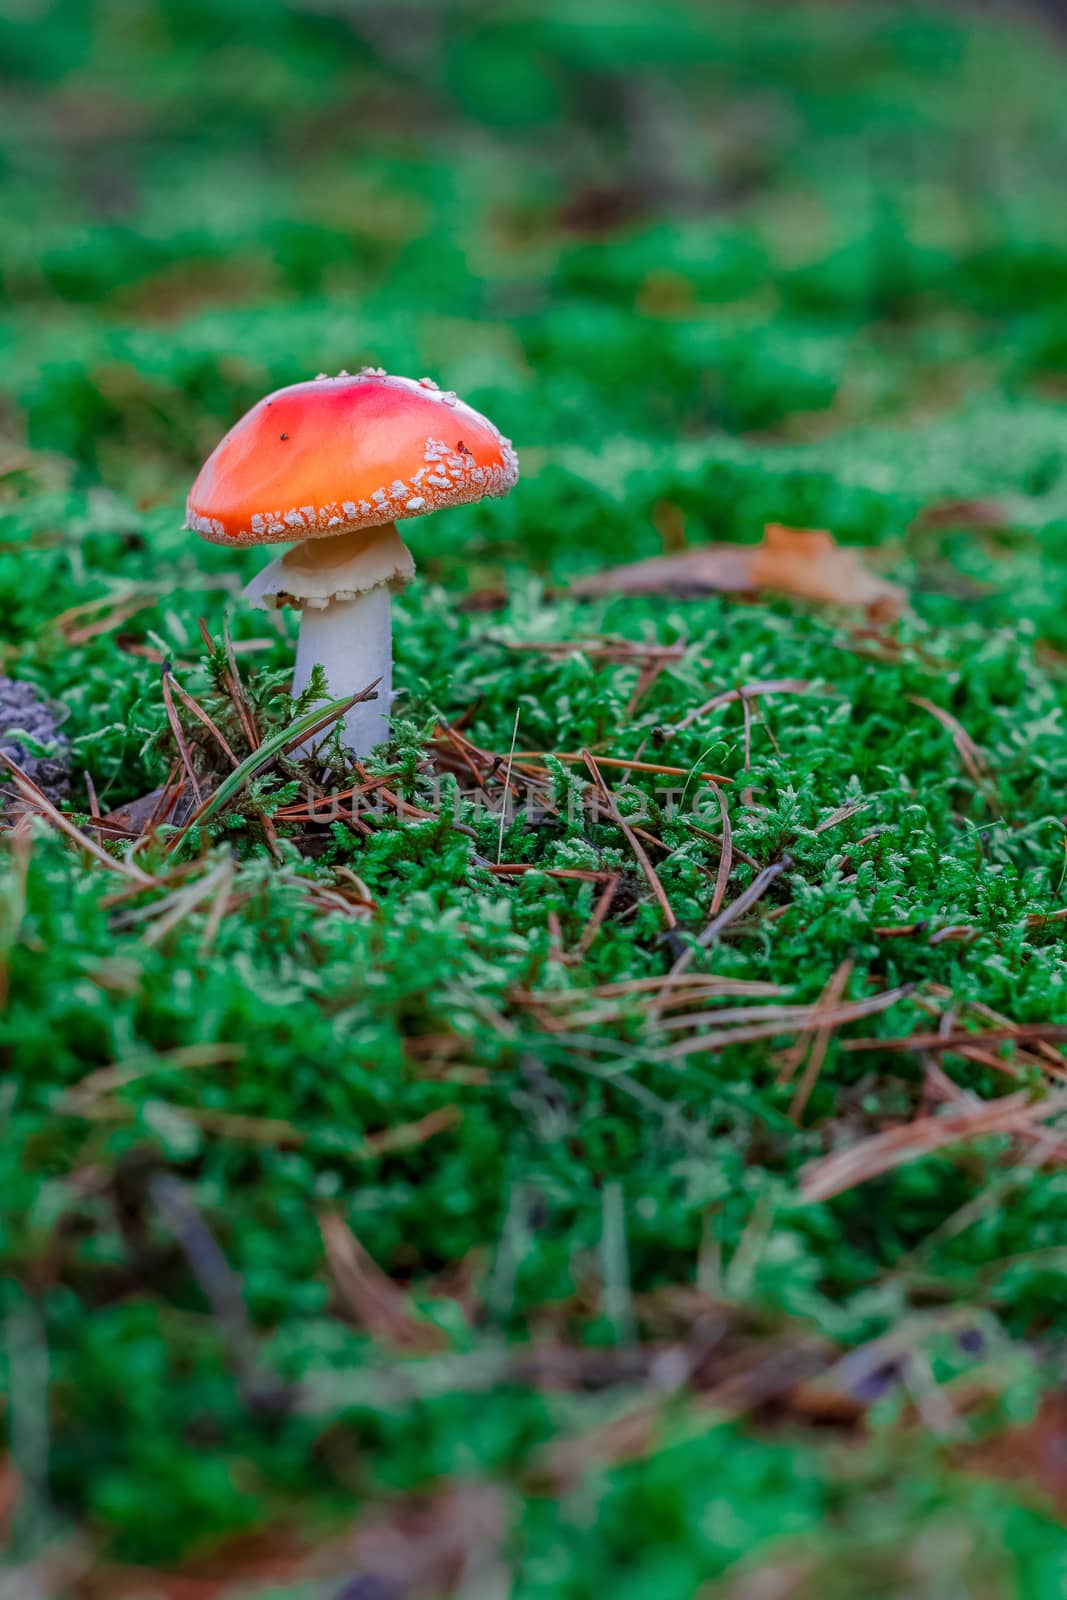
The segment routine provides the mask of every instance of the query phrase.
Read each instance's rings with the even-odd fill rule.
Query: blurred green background
[[[1056,394],[1065,352],[1064,126],[1059,42],[1020,12],[995,12],[975,26],[964,13],[905,5],[533,4],[154,4],[7,4],[0,41],[4,75],[3,375],[10,430],[149,500],[173,495],[228,421],[267,386],[372,357],[390,367],[440,371],[535,452],[602,451],[632,436],[665,452],[721,431],[801,441],[877,422],[939,419],[977,390],[1005,400]]]
[[[798,874],[782,919],[715,953],[716,972],[791,985],[809,1002],[848,956],[856,988],[908,982],[1024,1020],[1067,1019],[1059,933],[1026,929],[1062,892],[1067,540],[1067,55],[1056,7],[646,0],[4,0],[0,5],[0,664],[65,707],[77,807],[122,805],[161,781],[171,761],[158,681],[164,655],[204,694],[197,618],[230,616],[274,715],[292,646],[235,598],[263,552],[222,552],[181,531],[186,487],[223,430],[269,387],[367,362],[453,387],[516,441],[524,477],[508,500],[406,523],[422,577],[396,607],[398,675],[412,713],[397,739],[408,769],[436,711],[459,716],[488,748],[506,750],[517,705],[529,745],[628,753],[716,689],[787,673],[838,686],[841,704],[788,707],[750,759],[738,719],[678,738],[670,758],[733,773],[734,837],[754,870],[789,846]],[[1064,1477],[1024,1425],[1052,1404],[1049,1450],[1060,1450],[1066,1187],[1056,1166],[1017,1177],[1002,1143],[916,1166],[830,1206],[794,1207],[801,1163],[927,1103],[919,1066],[830,1055],[807,1127],[795,1129],[762,1047],[681,1075],[634,1052],[627,1067],[661,1096],[655,1114],[543,1039],[514,996],[538,985],[624,980],[665,970],[654,906],[603,930],[584,966],[562,977],[548,912],[574,947],[592,903],[538,875],[513,891],[481,874],[463,837],[433,827],[391,830],[280,872],[236,825],[240,902],[206,956],[203,904],[157,941],[112,907],[113,882],[55,840],[4,860],[2,1290],[13,1565],[26,1594],[209,1600],[238,1591],[301,1600],[401,1600],[445,1592],[540,1599],[1060,1598],[1067,1586]],[[956,1431],[887,1382],[855,1429],[744,1403],[736,1425],[671,1395],[655,1443],[600,1447],[598,1429],[657,1390],[544,1383],[495,1367],[506,1340],[640,1351],[685,1336],[698,1280],[739,1349],[792,1349],[815,1330],[848,1354],[903,1328],[940,1382],[970,1384]],[[756,539],[766,520],[829,528],[913,590],[914,614],[874,643],[816,610],[710,601],[579,606],[557,590],[579,572],[708,539]],[[315,1218],[334,1207],[438,1329],[456,1366],[411,1363],[339,1310]],[[165,1174],[179,1174],[240,1277],[259,1362],[312,1397],[292,1415],[258,1401],[156,1201]],[[470,1482],[489,1487],[489,1525],[464,1578],[451,1556],[395,1575],[374,1541],[350,1580],[285,1575],[354,1520],[391,1519],[416,1551],[486,1507],[446,1498]],[[506,646],[601,633],[684,643],[685,659],[631,715],[632,676],[581,652],[549,663]],[[687,927],[702,926],[718,851],[668,829],[664,882]],[[351,860],[382,908],[373,927],[311,908],[299,885]],[[365,1160],[344,1141],[459,1105],[463,1127],[418,1150]],[[961,787],[956,749],[913,697],[931,696],[992,753],[995,804]],[[631,863],[616,840],[509,838],[508,850],[558,868]],[[61,1098],[88,1071],[118,1064],[134,1076],[93,1122]],[[279,1148],[203,1131],[218,1112],[295,1124],[303,1142]],[[406,1044],[455,1032],[471,1077],[430,1076]],[[165,1057],[190,1045],[244,1051],[242,1069],[184,1070]],[[878,941],[878,925],[968,926],[974,942]],[[588,1450],[588,1474],[545,1463],[559,1440]],[[969,1090],[1003,1093],[1004,1076],[956,1063]],[[503,588],[490,619],[457,607],[472,590]],[[820,834],[838,805],[865,798],[874,811]],[[505,1548],[513,1589],[484,1551]]]

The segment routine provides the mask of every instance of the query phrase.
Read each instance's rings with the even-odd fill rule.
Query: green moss
[[[241,740],[197,625],[231,626],[263,729],[284,726],[293,636],[236,598],[261,553],[222,551],[180,531],[185,488],[223,428],[268,387],[368,360],[453,385],[516,439],[525,475],[511,498],[407,524],[421,577],[394,608],[400,711],[388,763],[428,820],[383,819],[368,839],[339,823],[306,855],[282,816],[272,857],[261,818],[295,799],[292,771],[271,773],[183,851],[232,876],[233,905],[212,933],[209,899],[160,931],[161,891],[115,901],[123,883],[44,830],[2,855],[0,1224],[10,1435],[25,1482],[15,1557],[76,1526],[101,1556],[164,1566],[276,1526],[318,1536],[449,1480],[491,1479],[507,1494],[518,1597],[746,1595],[753,1572],[802,1596],[1060,1594],[1067,1542],[1039,1488],[969,1472],[971,1446],[1029,1418],[1063,1366],[1065,1178],[994,1136],[911,1163],[819,1206],[801,1203],[798,1174],[812,1157],[914,1116],[927,1101],[916,1055],[831,1047],[798,1128],[776,1038],[671,1060],[639,1007],[557,1032],[521,996],[663,975],[675,955],[627,842],[607,818],[508,823],[416,769],[439,715],[490,751],[522,748],[629,756],[726,774],[736,859],[729,897],[785,852],[790,862],[748,920],[696,959],[695,971],[780,985],[810,1003],[847,959],[850,999],[913,985],[894,1009],[845,1032],[896,1036],[980,1005],[1024,1022],[1067,1023],[1063,910],[1067,749],[1067,412],[1063,392],[1067,64],[1037,24],[908,7],[529,4],[521,19],[464,3],[411,5],[399,38],[383,13],[165,0],[134,14],[62,1],[36,26],[0,20],[6,91],[27,112],[0,129],[3,416],[2,665],[66,707],[78,809],[119,807],[163,782],[174,758],[160,691],[160,659]],[[820,1428],[783,1402],[728,1406],[718,1367],[686,1389],[539,1383],[522,1361],[532,1348],[688,1340],[698,1281],[723,1340],[756,1368],[821,1338],[842,1359],[902,1336],[950,1396],[974,1395],[944,1436],[891,1385],[860,1431]],[[766,521],[828,528],[911,591],[912,611],[872,637],[853,616],[785,601],[571,598],[570,579],[661,550],[662,538],[757,540]],[[445,1339],[445,1352],[408,1359],[351,1325],[326,1262],[319,1218],[336,1211]],[[678,815],[659,778],[636,774],[621,804],[664,842],[654,863],[684,937],[707,924],[718,862],[717,817]],[[158,1197],[175,1176],[238,1282],[249,1328],[220,1309]],[[682,648],[634,708],[637,667],[607,663],[588,644],[602,634]],[[1045,1093],[1038,1073],[947,1055],[944,1068],[971,1094]],[[673,731],[691,709],[725,688],[783,677],[809,686],[760,701],[749,732],[736,702]],[[634,1460],[598,1456],[598,1427],[643,1405],[663,1413]],[[618,872],[620,897],[595,939],[580,947],[600,889],[558,869]],[[978,787],[945,727],[920,700],[957,719],[989,763]],[[351,870],[377,904],[370,918],[328,905]],[[586,1470],[553,1476],[553,1450],[581,1440]],[[118,1063],[126,1081],[87,1100],[76,1086]],[[440,1131],[394,1149],[389,1131],[429,1118]],[[488,871],[499,855],[537,869],[509,880]],[[449,1036],[449,1051],[431,1071],[424,1041]],[[553,765],[561,802],[575,770]]]

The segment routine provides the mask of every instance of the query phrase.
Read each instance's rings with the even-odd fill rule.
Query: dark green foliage
[[[487,750],[528,749],[626,756],[726,774],[736,856],[728,900],[785,853],[789,863],[751,915],[693,964],[720,977],[780,984],[808,1004],[850,958],[849,999],[915,986],[892,1010],[843,1031],[897,1037],[987,1007],[1018,1022],[1067,1023],[1064,909],[1067,660],[1066,64],[1060,43],[1027,19],[906,6],[536,3],[317,6],[60,1],[0,18],[2,237],[2,669],[66,708],[77,812],[122,807],[163,782],[176,757],[161,692],[163,662],[246,755],[216,641],[230,625],[261,733],[286,727],[293,631],[239,601],[263,552],[224,552],[180,531],[186,486],[224,427],[270,386],[368,361],[453,385],[515,438],[524,478],[510,499],[406,523],[421,577],[395,605],[398,706],[393,745],[376,762],[430,818],[306,832],[284,818],[307,774],[282,760],[191,834],[178,854],[235,897],[217,924],[209,896],[167,922],[183,883],[141,893],[43,828],[0,859],[2,1312],[11,1440],[25,1481],[13,1546],[21,1559],[75,1527],[104,1558],[170,1566],[243,1534],[294,1527],[312,1544],[401,1494],[484,1477],[507,1492],[518,1600],[592,1597],[1061,1595],[1067,1538],[1039,1490],[966,1471],[975,1442],[1028,1419],[1063,1372],[1067,1177],[1000,1134],[914,1162],[818,1206],[799,1198],[804,1163],[934,1107],[931,1070],[912,1052],[830,1050],[799,1128],[777,1077],[789,1035],[671,1061],[639,1002],[574,1039],[550,1031],[522,995],[663,975],[675,954],[625,837],[607,818],[504,826],[446,776],[436,798],[419,763],[441,715]],[[786,1400],[710,1403],[706,1385],[540,1383],[504,1352],[678,1342],[693,1331],[672,1298],[699,1283],[735,1346],[758,1356],[823,1338],[841,1358],[884,1336],[920,1353],[919,1375],[872,1400],[866,1431],[818,1429]],[[676,540],[754,539],[767,521],[828,528],[912,591],[909,614],[873,632],[834,610],[717,598],[575,601],[567,582]],[[407,1359],[351,1323],[325,1258],[319,1218],[337,1212],[443,1339],[445,1354]],[[719,811],[674,809],[659,777],[634,777],[620,804],[664,843],[653,860],[684,937],[709,921]],[[252,1358],[159,1201],[174,1176],[241,1284]],[[551,1450],[642,1404],[663,1412],[643,1451],[553,1476]],[[602,635],[685,647],[632,710],[638,668],[607,664],[587,643]],[[1047,1086],[1005,1052],[1001,1067],[948,1054],[943,1070],[980,1098]],[[670,725],[717,692],[781,677],[809,686],[759,701],[750,730],[736,702],[673,732]],[[600,888],[548,872],[618,871],[620,901],[572,966]],[[978,785],[944,724],[919,699],[956,719],[989,763]],[[349,872],[376,903],[370,917],[329,902]],[[960,1402],[950,1426],[920,1393],[922,1380]],[[580,788],[581,769],[554,763],[556,800]],[[509,647],[572,640],[561,656]],[[539,871],[496,877],[497,856]]]

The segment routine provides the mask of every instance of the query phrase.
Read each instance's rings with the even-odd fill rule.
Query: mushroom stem
[[[332,699],[362,691],[377,679],[376,698],[356,703],[345,715],[343,742],[360,759],[388,737],[392,687],[391,597],[388,585],[380,584],[351,599],[334,599],[322,608],[304,607],[302,611],[292,690],[294,697],[306,690],[316,663],[323,667]],[[305,754],[324,736],[320,735],[300,749]]]
[[[293,547],[254,578],[244,590],[247,598],[269,609],[289,605],[302,611],[293,685],[294,697],[306,690],[316,664],[323,666],[332,699],[363,691],[378,679],[375,699],[355,704],[344,718],[344,743],[361,758],[387,737],[392,694],[391,591],[404,586],[415,573],[412,559],[393,523],[305,541]],[[299,753],[309,755],[318,738],[303,743]]]

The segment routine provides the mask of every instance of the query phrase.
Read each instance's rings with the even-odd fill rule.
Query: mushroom
[[[360,758],[387,737],[392,691],[390,594],[412,580],[415,565],[395,526],[399,520],[509,492],[518,478],[518,459],[511,445],[489,420],[426,377],[417,381],[366,367],[354,375],[325,376],[285,387],[263,398],[230,429],[202,467],[188,498],[186,527],[213,542],[232,546],[300,540],[247,585],[245,597],[267,608],[296,607],[301,615],[293,684],[294,697],[308,687],[315,664],[322,665],[331,695],[339,698],[364,690],[377,680],[377,698],[356,703],[344,718],[344,741]]]

